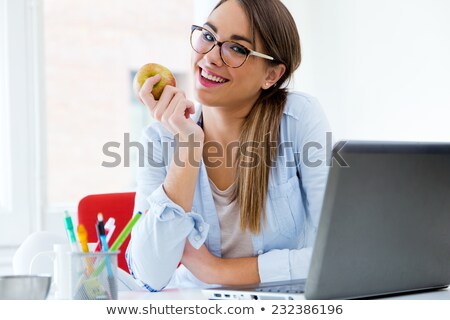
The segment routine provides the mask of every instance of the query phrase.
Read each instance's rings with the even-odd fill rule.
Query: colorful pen
[[[104,252],[108,252],[108,246],[106,238],[105,228],[104,223],[103,216],[100,212],[98,215],[97,229],[99,240],[101,243]],[[112,277],[113,275],[109,258],[107,255],[106,260],[108,276]]]
[[[110,240],[114,232],[116,227],[115,224],[115,219],[111,217],[110,217],[106,223],[105,223],[104,227],[106,235],[106,242],[110,244]],[[102,246],[101,241],[98,241],[94,250],[94,252],[98,252],[101,251]]]
[[[111,251],[115,251],[118,250],[123,243],[131,232],[132,229],[137,222],[141,217],[142,216],[142,212],[137,212],[130,220],[119,235],[112,245],[110,249]],[[93,274],[93,276],[98,276],[101,272],[105,265],[104,260],[102,264],[101,262],[98,267],[96,269]]]
[[[83,253],[87,253],[89,252],[88,243],[88,234],[86,229],[83,224],[79,224],[77,228],[78,236],[79,242],[80,240],[81,248]]]
[[[88,234],[86,229],[83,224],[79,224],[77,228],[78,238],[80,242],[81,246],[81,249],[83,253],[89,253],[88,240]],[[87,257],[85,257],[86,269],[87,275],[90,275],[93,271],[93,261]]]
[[[99,240],[103,249],[103,251],[107,252],[108,250],[108,244],[106,239],[106,235],[104,222],[102,213],[98,213],[97,229]]]
[[[111,251],[114,251],[118,250],[123,243],[131,232],[132,229],[137,222],[141,217],[143,213],[139,211],[138,213],[134,215],[130,221],[127,224],[114,242],[111,247]]]
[[[77,243],[74,231],[72,220],[67,210],[63,213],[65,213],[65,225],[68,236],[70,243],[72,251],[76,252],[78,249]]]

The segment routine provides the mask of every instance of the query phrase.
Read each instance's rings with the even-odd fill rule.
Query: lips
[[[209,88],[212,87],[220,86],[229,81],[229,80],[214,73],[210,71],[208,71],[200,67],[199,68],[199,82],[204,86]]]

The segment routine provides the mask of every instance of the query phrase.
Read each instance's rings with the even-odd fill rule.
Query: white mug
[[[69,244],[53,244],[53,251],[47,251],[41,252],[35,255],[31,261],[29,269],[29,273],[32,274],[33,270],[33,264],[39,259],[43,256],[50,258],[53,262],[53,275],[52,288],[51,290],[54,294],[55,299],[71,299],[72,292],[71,287],[71,248]]]

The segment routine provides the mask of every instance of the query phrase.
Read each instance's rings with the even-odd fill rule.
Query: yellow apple
[[[159,100],[165,86],[167,85],[176,86],[176,82],[175,78],[169,69],[159,64],[154,63],[150,63],[142,66],[137,72],[134,78],[133,85],[134,92],[140,101],[139,92],[144,83],[147,78],[152,77],[158,74],[161,76],[161,80],[153,87],[152,94],[155,100]]]

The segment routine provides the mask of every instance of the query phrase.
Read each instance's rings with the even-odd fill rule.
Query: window
[[[4,214],[7,210],[8,189],[7,187],[10,181],[9,177],[8,172],[10,172],[9,166],[7,137],[8,127],[8,122],[5,120],[8,118],[6,104],[6,98],[4,90],[4,85],[5,81],[4,77],[5,73],[3,66],[0,66],[0,77],[3,79],[0,79],[0,214]],[[0,52],[0,61],[4,61],[3,52]]]
[[[142,129],[150,122],[148,111],[144,106],[132,102],[131,74],[145,63],[156,62],[167,66],[175,73],[179,86],[189,93],[191,85],[189,76],[191,50],[188,39],[194,12],[194,1],[103,1],[88,2],[45,0],[0,0],[0,271],[5,264],[10,264],[11,253],[32,231],[43,230],[64,234],[62,211],[67,208],[75,211],[78,202],[85,194],[133,190],[135,181],[133,161],[129,167],[106,168],[101,166],[105,158],[101,149],[108,141],[117,141],[123,144],[124,134],[129,132],[132,140],[138,140]],[[155,32],[153,27],[156,22],[159,26]]]
[[[131,85],[134,74],[141,65],[151,62],[163,64],[176,74],[178,85],[189,91],[189,78],[191,49],[189,43],[189,36],[194,10],[192,1],[160,1],[156,0],[104,1],[87,2],[71,1],[43,0],[44,50],[45,81],[47,170],[48,180],[47,188],[48,204],[52,211],[75,206],[81,198],[88,194],[129,191],[135,188],[135,172],[136,148],[131,148],[131,163],[125,165],[123,148],[125,135],[129,135],[131,141],[139,141],[142,129],[150,123],[148,110],[134,99]],[[103,146],[110,141],[118,142],[122,145],[118,151],[123,160],[119,166],[112,168],[102,166],[103,161],[111,161],[103,152]]]
[[[6,32],[6,17],[5,6],[2,0],[0,3],[1,7],[0,8],[0,60],[0,215],[5,213],[7,209],[7,187],[9,179],[7,175],[9,166],[7,159],[7,149],[8,147],[7,142],[8,122],[6,94],[6,41],[5,36]]]
[[[20,243],[34,228],[41,228],[36,213],[40,212],[38,165],[40,139],[39,130],[39,114],[38,108],[40,96],[38,83],[39,65],[37,61],[39,57],[38,47],[35,43],[36,35],[41,31],[36,27],[36,2],[28,0],[10,1],[0,0],[0,126],[0,172],[1,176],[0,187],[0,249],[14,246]]]
[[[9,149],[7,135],[8,131],[8,123],[6,120],[8,117],[5,98],[5,94],[3,89],[4,85],[1,85],[4,83],[3,78],[0,82],[0,214],[4,214],[8,209],[8,198],[9,200],[8,186],[10,183],[10,179],[9,174],[10,170],[8,152]],[[0,68],[0,75],[4,75],[4,71]]]

